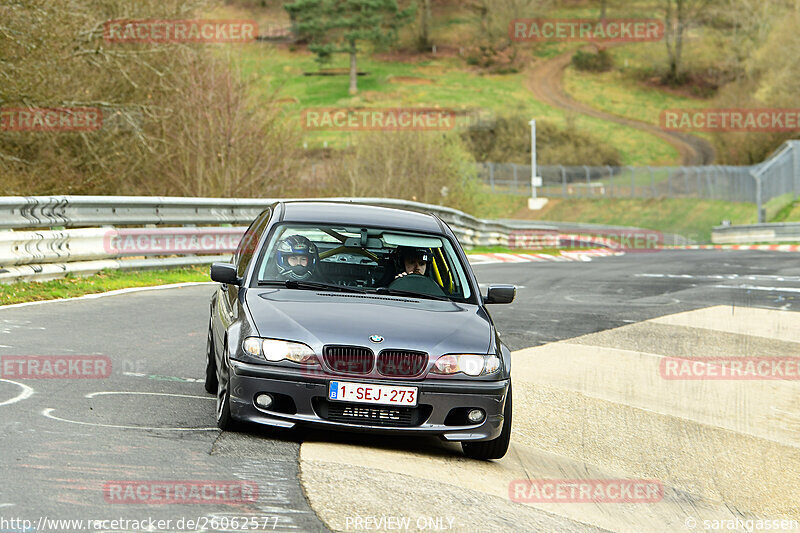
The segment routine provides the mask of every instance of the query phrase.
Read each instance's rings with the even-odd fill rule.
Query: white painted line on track
[[[180,428],[158,427],[137,426],[117,425],[97,423],[77,421],[60,418],[51,413],[56,409],[52,408],[47,408],[41,411],[42,415],[48,418],[59,421],[64,422],[81,425],[119,429],[151,430],[160,431],[219,431],[219,428],[215,427],[193,428]]]
[[[141,377],[146,378],[157,381],[169,381],[191,383],[203,383],[206,381],[204,379],[194,378],[189,378],[152,374],[148,374],[133,372],[122,372],[122,375],[133,377]]]
[[[598,299],[602,299],[602,305],[620,305],[632,307],[633,306],[663,306],[680,304],[682,300],[672,297],[666,298],[670,301],[662,302],[648,302],[626,301],[608,301],[605,296],[598,295]],[[564,295],[565,300],[575,303],[587,305],[597,305],[601,302],[596,302],[586,298],[584,294],[579,295]]]
[[[735,289],[750,290],[772,292],[781,292],[800,293],[800,288],[784,287],[771,287],[748,285],[714,285],[713,288]]]
[[[114,395],[141,395],[164,396],[188,398],[194,398],[208,400],[214,400],[217,398],[206,396],[189,395],[169,393],[151,392],[129,391],[100,391],[87,394],[84,398],[93,398],[97,396]]]
[[[101,293],[89,294],[77,297],[29,302],[11,304],[0,306],[0,310],[13,308],[47,304],[52,303],[82,300],[87,300],[138,292],[158,290],[207,285],[219,285],[215,282],[186,282],[180,283],[155,286],[126,288]]]
[[[46,408],[41,411],[42,415],[51,419],[75,424],[120,429],[156,430],[161,431],[217,431],[220,429],[216,427],[182,428],[158,427],[119,425],[77,421],[61,418],[52,414],[55,408]],[[138,395],[161,396],[188,398],[208,400],[216,401],[216,398],[204,396],[152,392],[130,391],[99,391],[92,393],[86,394],[84,398],[94,398],[98,396],[111,395]]]
[[[656,278],[679,279],[700,279],[723,280],[737,280],[760,281],[795,282],[800,282],[800,276],[754,275],[725,274],[709,275],[672,274],[663,274],[643,273],[641,274],[635,274],[635,277]]]
[[[11,380],[0,378],[0,381],[10,383],[20,387],[23,390],[15,397],[0,403],[0,406],[3,406],[13,404],[28,398],[33,395],[35,391],[30,387],[21,383],[16,382]]]

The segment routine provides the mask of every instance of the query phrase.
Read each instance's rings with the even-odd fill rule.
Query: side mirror
[[[237,274],[237,271],[235,265],[228,263],[212,263],[210,271],[210,276],[213,281],[225,284],[235,285],[239,285],[241,281]]]
[[[516,295],[516,287],[513,285],[491,285],[488,289],[486,298],[484,300],[486,304],[507,304],[513,302]]]

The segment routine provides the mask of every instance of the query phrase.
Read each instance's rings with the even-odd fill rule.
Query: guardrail
[[[233,227],[181,228],[95,228],[46,231],[0,232],[0,265],[7,266],[68,262],[142,256],[188,255],[231,253],[235,250],[246,226]]]
[[[741,225],[731,226],[718,226],[713,228],[712,233],[712,243],[717,244],[738,244],[761,243],[781,243],[800,242],[800,223],[769,223],[767,224]]]
[[[208,198],[153,197],[67,196],[39,196],[35,197],[0,197],[0,229],[13,229],[63,227],[68,228],[110,225],[116,226],[133,225],[189,225],[249,224],[260,212],[278,199],[230,199]]]
[[[248,223],[278,199],[226,199],[204,198],[65,196],[46,197],[0,197],[0,228],[7,230],[0,232],[0,282],[53,279],[69,273],[86,274],[105,269],[140,269],[209,263],[227,258],[234,251]],[[604,237],[621,232],[647,232],[640,229],[590,225],[570,225],[571,232],[562,224],[482,220],[452,208],[394,199],[372,198],[326,198],[325,201],[366,204],[435,214],[450,225],[463,247],[486,246],[516,247],[539,246],[557,247],[579,243],[585,246],[615,247],[615,241]]]

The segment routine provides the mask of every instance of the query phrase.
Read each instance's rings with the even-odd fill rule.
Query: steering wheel
[[[442,297],[446,296],[441,287],[434,281],[430,278],[420,274],[407,274],[407,275],[396,279],[391,282],[388,287],[390,289],[406,291],[429,295]]]

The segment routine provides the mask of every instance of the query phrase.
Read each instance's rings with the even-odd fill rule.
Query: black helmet
[[[418,258],[425,262],[426,265],[430,263],[431,259],[431,254],[429,250],[425,248],[405,246],[399,246],[395,252],[395,265],[399,272],[405,270],[404,258]]]
[[[292,235],[280,241],[277,246],[277,250],[276,259],[280,275],[286,279],[299,280],[307,280],[313,275],[318,261],[318,254],[316,246],[306,237],[299,235]],[[289,265],[288,258],[291,256],[303,256],[307,257],[307,265],[304,266],[300,264],[293,266]]]

